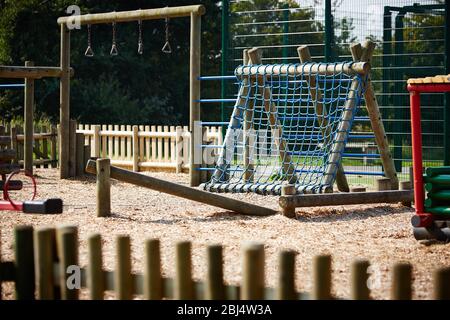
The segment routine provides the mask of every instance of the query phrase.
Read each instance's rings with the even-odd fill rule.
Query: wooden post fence
[[[313,288],[311,293],[297,291],[295,281],[295,251],[281,251],[279,255],[278,286],[274,288],[265,286],[264,245],[255,243],[244,244],[242,248],[242,285],[224,283],[223,274],[224,263],[222,253],[223,248],[219,245],[211,245],[207,247],[207,272],[205,281],[192,279],[192,244],[186,240],[175,244],[174,277],[170,278],[161,275],[161,262],[160,243],[158,239],[145,240],[145,261],[143,273],[132,272],[131,241],[129,235],[117,235],[116,240],[116,261],[112,271],[103,270],[102,247],[102,237],[98,234],[92,234],[87,237],[88,255],[87,267],[80,267],[80,285],[82,289],[88,289],[89,299],[103,299],[106,291],[114,291],[117,299],[131,299],[135,296],[141,296],[147,299],[306,299],[343,299],[332,295],[331,256],[327,255],[318,256],[313,259]],[[0,261],[0,282],[14,282],[15,298],[19,300],[46,299],[78,299],[79,289],[67,286],[69,267],[78,266],[78,231],[76,226],[64,225],[56,228],[48,227],[35,229],[30,226],[17,226],[14,231],[14,261]],[[391,292],[391,299],[412,299],[412,266],[406,262],[393,265]],[[367,285],[369,261],[359,260],[351,265],[351,299],[370,299],[370,290]],[[433,271],[434,299],[450,299],[449,289],[450,267],[445,267]]]

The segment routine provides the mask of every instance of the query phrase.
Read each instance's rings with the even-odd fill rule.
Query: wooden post
[[[16,140],[17,144],[17,150],[16,148],[17,155],[17,159],[18,161],[23,160],[24,152],[24,148],[23,141],[20,141]],[[19,125],[20,126],[16,126],[17,131],[17,135],[22,134],[23,134],[23,127]]]
[[[42,152],[44,161],[48,159],[49,159],[48,154],[49,153],[48,146],[48,139],[46,138],[44,138],[42,142]],[[46,134],[47,132],[47,126],[43,125],[41,128],[41,132]],[[43,168],[48,168],[48,163],[44,163],[43,166]]]
[[[34,79],[30,78],[25,78],[24,105],[24,168],[28,173],[33,174],[33,154],[34,132],[33,124],[34,116]],[[34,62],[30,61],[26,61],[25,64],[26,67],[34,66]]]
[[[202,159],[201,167],[209,167],[209,165],[207,165],[209,159],[209,155],[208,151],[211,151],[203,148],[201,148],[202,154],[201,160]],[[207,145],[211,143],[208,139],[208,127],[204,126],[202,126],[202,135],[201,144],[203,145]],[[208,181],[208,172],[206,171],[200,171],[200,182],[204,182]],[[205,152],[206,154],[206,160],[205,157]]]
[[[176,144],[175,148],[176,148],[175,154],[176,168],[176,173],[180,173],[182,172],[183,158],[182,154],[183,152],[187,152],[187,150],[183,150],[183,139],[182,135],[183,131],[181,126],[177,126],[176,129]]]
[[[132,130],[132,126],[130,125],[126,125],[126,131],[131,132],[131,136],[128,136],[127,134],[126,141],[126,159],[131,161],[132,163],[132,156],[133,158],[132,151]],[[103,144],[102,146],[102,151],[103,149]]]
[[[161,300],[163,297],[163,281],[161,273],[161,265],[160,244],[159,240],[155,239],[150,239],[145,242],[145,258],[144,281],[144,298],[150,300]]]
[[[12,164],[18,164],[19,156],[18,150],[17,133],[17,129],[15,125],[11,127],[10,137],[11,139],[11,147],[15,152],[15,156],[12,160]]]
[[[110,183],[110,159],[96,159],[96,166],[97,170],[96,171],[97,175],[96,179],[97,193],[97,217],[105,217],[111,214],[111,209]]]
[[[97,158],[100,157],[100,152],[101,148],[100,143],[101,139],[100,138],[100,132],[101,126],[99,125],[94,125],[93,128],[94,132],[93,139],[93,156]],[[122,140],[124,139],[123,137]]]
[[[70,31],[65,24],[61,24],[60,27],[61,36],[60,53],[60,66],[61,70],[60,85],[60,130],[59,153],[60,174],[60,178],[64,179],[70,177],[70,102]]]
[[[291,195],[295,195],[296,193],[295,185],[283,185],[281,190],[281,194],[282,196]],[[289,218],[295,218],[296,216],[295,211],[295,207],[285,207],[287,208],[282,208],[281,213],[285,216]]]
[[[331,256],[327,255],[322,255],[314,257],[313,264],[313,273],[314,271],[313,279],[314,283],[312,297],[315,300],[328,300],[332,299],[331,290]]]
[[[175,160],[175,151],[176,153],[175,146],[175,142],[176,140],[171,136],[170,138],[166,138],[168,139],[166,140],[170,142],[170,156],[167,161],[172,162]],[[169,132],[172,133],[176,132],[175,130],[175,126],[170,126],[169,128]]]
[[[101,125],[101,131],[100,135],[101,145],[101,149],[100,153],[101,157],[105,158],[109,158],[111,159],[108,153],[108,147],[107,142],[108,136],[104,132],[108,130],[107,125]],[[130,136],[129,140],[130,144],[130,151],[131,149],[131,143],[132,141]],[[131,154],[129,154],[130,160],[131,158]],[[130,128],[130,132],[131,130],[131,126],[129,126]]]
[[[209,300],[224,300],[226,297],[225,288],[223,278],[223,249],[221,245],[210,245],[207,249],[207,272],[206,289],[206,293],[205,298]]]
[[[443,268],[435,271],[434,274],[433,281],[434,279],[434,299],[439,300],[450,300],[450,267],[446,267],[448,268]]]
[[[108,158],[112,159],[116,159],[115,156],[113,144],[114,142],[117,138],[112,136],[109,136],[108,139],[108,152],[107,150]],[[108,125],[108,131],[114,131],[114,126],[112,125]],[[141,144],[140,142],[139,144]]]
[[[352,285],[351,294],[351,299],[356,300],[366,300],[370,299],[370,291],[367,285],[368,275],[367,271],[369,266],[369,262],[365,260],[360,260],[352,263],[351,270],[351,287]]]
[[[366,192],[366,188],[364,187],[351,187],[350,190],[350,192],[355,193],[362,192]]]
[[[398,190],[398,179],[392,156],[390,152],[389,145],[382,120],[381,115],[376,97],[371,80],[369,76],[366,82],[364,93],[365,102],[372,128],[380,155],[386,177],[391,180],[391,190]],[[372,56],[376,44],[370,41],[366,41],[361,49],[361,44],[354,44],[350,47],[354,61],[371,62]]]
[[[297,295],[295,287],[295,261],[296,251],[282,251],[279,256],[279,269],[278,292],[278,299],[283,300],[297,300]]]
[[[169,161],[169,152],[170,154],[169,145],[169,139],[170,138],[166,137],[164,138],[163,139],[164,143],[163,152],[163,160],[161,161],[165,162]],[[169,131],[169,127],[167,126],[163,126],[163,131],[164,133],[168,133]]]
[[[140,137],[139,140],[139,162],[146,162],[147,160],[145,154],[145,147],[147,138],[143,137]],[[138,127],[140,132],[144,133],[145,131],[145,126],[143,125],[139,125]]]
[[[200,103],[198,102],[200,98],[200,83],[199,79],[200,74],[201,54],[201,15],[195,13],[191,13],[190,50],[190,116],[189,129],[191,134],[190,145],[190,187],[198,186],[201,182],[200,171],[198,171],[199,165],[195,160],[197,160],[195,156],[197,146],[196,144],[197,140],[194,136],[194,127],[196,122],[200,121]]]
[[[391,292],[391,296],[393,300],[410,300],[412,297],[412,265],[405,263],[399,263],[394,266],[393,273],[393,279]]]
[[[410,185],[413,186],[414,186],[414,167],[412,166],[410,167],[409,168],[409,177]],[[423,171],[424,173],[424,170]]]
[[[41,300],[51,300],[55,298],[54,283],[53,264],[55,260],[54,253],[54,229],[50,228],[41,228],[37,230],[36,229],[34,241],[36,243],[35,250],[36,279],[38,286],[38,298]]]
[[[376,190],[378,191],[382,191],[391,190],[392,183],[390,178],[380,178],[376,179]]]
[[[94,234],[88,237],[88,254],[87,281],[87,285],[89,292],[90,299],[95,300],[103,300],[104,296],[105,280],[102,265],[103,265],[102,252],[102,245],[101,236],[98,234]]]
[[[57,149],[57,138],[58,136],[56,126],[52,125],[51,128],[50,150],[51,160],[51,166],[52,168],[56,168],[57,166],[57,155],[56,157]]]
[[[176,243],[176,259],[175,263],[176,267],[175,283],[174,288],[174,296],[176,300],[191,300],[195,299],[194,284],[192,278],[191,248],[191,243],[187,241]]]
[[[84,140],[85,142],[84,134],[80,133],[76,133],[76,176],[80,176],[84,174],[84,169],[87,162],[85,162],[84,147]]]
[[[132,128],[133,135],[132,138],[132,143],[133,147],[132,152],[133,170],[134,172],[138,172],[139,170],[139,137],[138,139],[139,127],[136,125],[135,124]]]
[[[157,141],[156,143],[157,139],[155,138],[151,138],[151,151],[152,157],[150,158],[154,161],[157,161]],[[155,132],[157,131],[156,126],[151,126],[151,132]]]
[[[129,236],[122,235],[116,238],[116,259],[115,280],[114,278],[116,297],[120,300],[131,300],[133,296],[133,285],[131,271],[131,247],[130,240]]]
[[[57,243],[60,272],[60,280],[61,298],[64,300],[77,300],[78,298],[79,291],[76,286],[76,279],[69,283],[69,277],[78,271],[75,269],[68,269],[72,266],[78,266],[78,232],[76,226],[65,226],[57,229]]]
[[[265,265],[264,258],[264,248],[263,244],[250,243],[243,245],[243,277],[241,287],[241,300],[260,300],[264,299],[265,273],[264,269]]]
[[[86,166],[88,162],[91,157],[91,146],[89,145],[84,145],[84,152],[83,150],[84,161],[83,159],[84,166]],[[85,173],[85,169],[84,167],[83,173]]]
[[[400,181],[400,190],[411,190],[411,182],[409,181]],[[400,203],[404,206],[410,207],[412,206],[411,201],[404,201]]]
[[[315,111],[321,131],[323,137],[329,140],[332,136],[330,133],[331,130],[328,126],[328,121],[327,119],[328,111],[321,101],[323,101],[322,92],[318,89],[316,77],[305,77],[308,84],[310,95],[313,101],[315,101]],[[349,192],[349,186],[345,175],[343,166],[341,161],[338,166],[336,176],[336,183],[339,191],[344,192]],[[312,62],[312,58],[309,50],[307,46],[300,46],[297,50],[301,63],[305,63]],[[327,143],[330,141],[326,141]]]
[[[34,155],[33,164],[36,169],[40,169],[41,167],[39,160],[42,160],[41,141],[38,139],[34,139],[34,134],[36,133],[40,133],[41,131],[38,126],[37,124],[35,127],[34,125],[33,140],[33,151]]]
[[[34,253],[33,226],[18,226],[14,228],[15,240],[15,280],[15,296],[16,300],[35,300],[35,274]]]
[[[114,159],[121,159],[120,156],[120,137],[115,137],[114,140]],[[120,125],[114,125],[114,131],[120,131],[119,126]]]

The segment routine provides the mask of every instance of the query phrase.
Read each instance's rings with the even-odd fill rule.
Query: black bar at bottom
[[[63,203],[62,199],[56,198],[52,198],[52,199],[33,201],[25,201],[23,204],[23,212],[26,213],[49,214],[58,214],[63,212]]]
[[[415,228],[413,229],[415,239],[418,240],[434,240],[443,241],[447,242],[450,241],[450,228],[440,228],[434,225],[432,227],[426,228],[421,227]]]

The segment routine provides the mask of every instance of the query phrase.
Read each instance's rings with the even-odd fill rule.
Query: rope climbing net
[[[223,143],[220,147],[211,179],[202,185],[204,189],[214,192],[254,192],[264,194],[280,194],[282,184],[294,184],[298,193],[314,193],[331,192],[341,158],[356,111],[360,104],[366,77],[362,71],[355,71],[353,63],[316,63],[261,65],[240,65],[235,71],[239,86],[239,90]]]

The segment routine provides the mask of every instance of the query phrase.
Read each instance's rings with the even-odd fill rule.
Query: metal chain
[[[91,37],[91,25],[89,24],[87,25],[88,39],[88,46],[85,52],[85,56],[89,57],[93,57],[94,55],[92,48]]]
[[[90,23],[87,27],[88,33],[88,47],[91,47],[91,27]]]
[[[142,20],[139,20],[138,23],[139,30],[138,43],[138,52],[141,56],[143,53],[143,44],[142,27]]]
[[[165,43],[162,49],[162,52],[167,53],[171,53],[172,51],[169,41],[169,34],[170,36],[169,27],[169,17],[165,18]]]
[[[112,22],[112,45],[110,53],[111,56],[117,56],[118,54],[116,43],[116,22]]]
[[[165,37],[166,43],[169,42],[169,18],[165,18]]]

